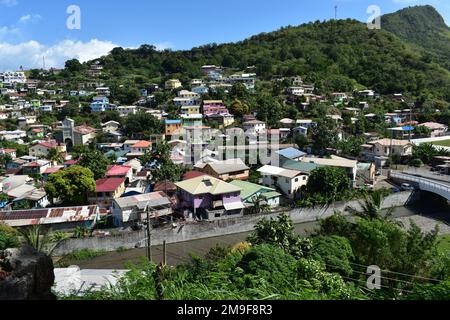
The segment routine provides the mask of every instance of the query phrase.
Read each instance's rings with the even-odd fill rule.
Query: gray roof
[[[229,160],[222,161],[206,164],[208,165],[218,174],[225,174],[234,172],[241,171],[249,170],[250,168],[247,166],[245,164],[241,159],[231,159]]]
[[[114,200],[117,205],[123,210],[128,208],[137,207],[141,210],[145,209],[147,205],[151,207],[167,206],[172,204],[169,198],[161,192],[155,192],[149,193],[116,199]]]

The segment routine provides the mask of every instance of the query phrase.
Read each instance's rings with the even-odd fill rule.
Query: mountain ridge
[[[270,79],[273,75],[290,76],[302,75],[309,81],[314,82],[320,90],[325,92],[340,91],[349,91],[356,87],[370,88],[384,94],[390,94],[398,92],[410,92],[416,95],[426,92],[440,99],[450,101],[450,72],[445,63],[445,55],[437,48],[429,54],[426,49],[411,41],[401,40],[402,34],[399,29],[396,34],[388,30],[398,19],[399,13],[382,18],[387,27],[377,30],[369,30],[365,24],[353,19],[309,22],[298,26],[284,27],[272,32],[264,32],[235,43],[217,44],[209,44],[188,50],[176,51],[167,50],[157,51],[154,46],[144,45],[137,49],[114,48],[107,56],[97,59],[104,67],[103,79],[111,86],[122,84],[137,86],[142,83],[155,82],[162,83],[169,78],[177,77],[187,84],[191,78],[201,77],[200,66],[207,64],[213,64],[235,69],[244,70],[250,66],[255,66],[256,72],[261,79]],[[426,7],[405,8],[406,13],[415,17],[412,21],[416,21],[421,16],[433,15],[433,29],[446,31],[441,25],[443,18],[433,9]],[[69,72],[66,67],[65,75],[74,80],[82,78],[82,74]],[[85,68],[91,63],[87,62]]]

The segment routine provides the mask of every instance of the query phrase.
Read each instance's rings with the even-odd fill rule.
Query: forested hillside
[[[428,62],[433,60],[439,63],[446,68],[450,70],[450,29],[446,24],[441,15],[431,6],[419,6],[405,9],[395,13],[386,15],[382,17],[382,27],[396,35],[406,42],[414,44],[420,47]]]
[[[160,83],[170,77],[178,77],[185,83],[190,79],[200,76],[200,66],[207,64],[214,64],[229,68],[243,70],[253,65],[260,79],[270,79],[273,75],[288,76],[302,75],[307,81],[314,82],[320,92],[341,91],[351,91],[356,88],[367,87],[384,94],[400,92],[409,92],[415,95],[431,92],[434,97],[450,101],[450,72],[444,68],[449,65],[444,56],[450,52],[444,48],[450,45],[450,38],[446,38],[442,16],[427,7],[405,9],[396,15],[390,15],[383,19],[386,27],[379,30],[369,30],[365,24],[354,20],[333,20],[325,22],[313,22],[295,27],[289,26],[270,33],[263,33],[237,43],[217,45],[211,44],[185,51],[156,51],[154,47],[145,44],[136,50],[116,48],[107,56],[100,59],[105,68],[102,78],[112,87],[118,84],[127,84],[127,87],[137,87],[150,81]],[[75,83],[87,76],[83,73],[88,67],[89,63],[77,68],[68,68],[57,77],[64,77]],[[425,50],[417,50],[415,42],[434,44],[436,49],[430,53]],[[398,37],[387,30],[397,30]],[[408,43],[399,38],[409,39]],[[440,40],[436,41],[437,33]]]

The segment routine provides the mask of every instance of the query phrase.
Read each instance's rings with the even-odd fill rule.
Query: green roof
[[[275,193],[279,196],[282,195],[275,191],[275,189],[263,186],[245,181],[237,180],[233,181],[229,183],[231,184],[242,189],[241,192],[241,198],[245,201],[249,200],[251,197],[258,193],[262,193],[261,194],[268,199],[275,197]],[[271,197],[266,195],[271,194]]]
[[[309,173],[315,170],[316,169],[321,167],[321,166],[314,163],[300,162],[292,160],[287,160],[282,164],[282,168],[292,170],[300,171],[305,173]]]

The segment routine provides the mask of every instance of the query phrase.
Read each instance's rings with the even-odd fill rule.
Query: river
[[[412,219],[425,231],[433,229],[436,224],[440,224],[441,232],[446,234],[450,234],[450,206],[444,202],[433,199],[424,200],[412,207],[399,207],[394,209],[392,216],[406,224]],[[173,266],[188,262],[190,258],[190,254],[194,254],[202,256],[206,254],[209,250],[217,245],[228,246],[232,246],[238,243],[246,240],[250,232],[228,235],[205,239],[195,240],[167,245],[167,263]],[[80,268],[85,269],[127,269],[129,263],[138,263],[145,255],[145,248],[118,252],[111,252],[99,257],[90,260],[77,263]],[[304,236],[310,235],[318,226],[318,222],[309,222],[295,225],[295,229],[297,234]],[[163,256],[162,246],[152,247],[152,260],[158,263],[162,262]]]

